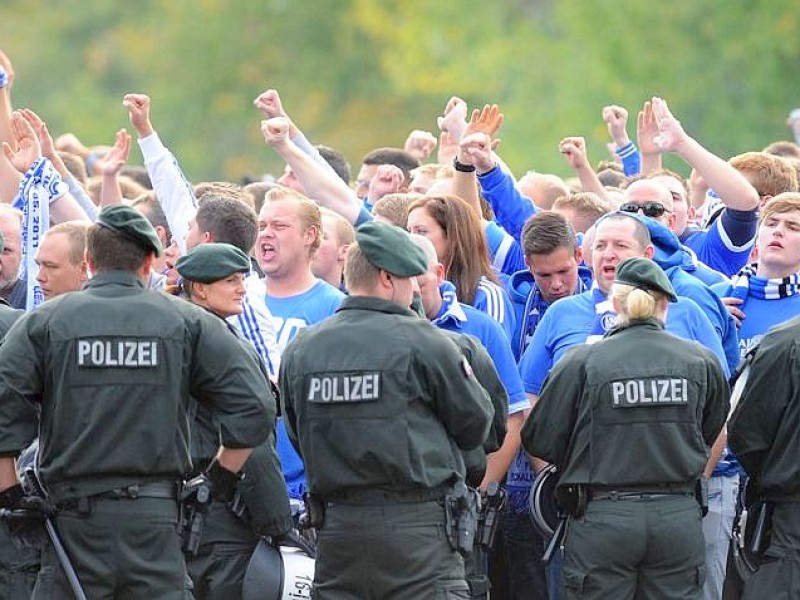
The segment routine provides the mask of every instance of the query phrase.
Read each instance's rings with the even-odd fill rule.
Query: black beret
[[[205,243],[197,246],[185,255],[181,256],[175,264],[176,269],[183,278],[191,281],[203,283],[211,283],[218,281],[238,272],[249,272],[251,267],[250,259],[241,249],[226,243]]]
[[[363,224],[356,230],[355,239],[361,251],[369,262],[376,267],[399,277],[413,277],[427,272],[427,258],[423,250],[416,245],[407,232],[399,227],[376,221],[370,221]]]
[[[128,206],[121,204],[116,204],[103,208],[100,212],[96,222],[99,226],[115,231],[136,242],[148,250],[154,251],[157,257],[162,253],[162,245],[151,223],[138,211]]]
[[[614,282],[650,291],[658,291],[664,293],[671,302],[677,302],[677,297],[673,287],[664,270],[653,261],[649,259],[638,257],[624,259],[617,267]]]

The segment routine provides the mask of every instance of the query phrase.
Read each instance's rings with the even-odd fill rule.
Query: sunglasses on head
[[[666,212],[670,212],[663,204],[653,201],[649,201],[641,204],[630,202],[622,204],[619,208],[622,212],[637,213],[640,211],[646,216],[652,218],[656,218],[661,216]]]

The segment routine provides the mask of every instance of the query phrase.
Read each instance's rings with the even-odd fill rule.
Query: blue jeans
[[[731,539],[733,522],[736,510],[736,503],[739,486],[739,477],[736,475],[731,477],[715,476],[710,478],[708,484],[708,498],[709,510],[702,522],[703,534],[705,541],[705,572],[706,576],[703,588],[703,600],[717,600],[721,598],[725,577],[728,551]]]

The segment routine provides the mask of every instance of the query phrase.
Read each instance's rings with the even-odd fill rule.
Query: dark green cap
[[[648,291],[656,291],[664,293],[671,302],[677,302],[677,297],[672,285],[663,269],[650,259],[638,257],[634,257],[623,260],[617,267],[614,282],[639,288]]]
[[[130,207],[122,204],[116,204],[103,208],[100,212],[96,222],[99,226],[115,231],[136,242],[148,250],[152,250],[158,257],[162,251],[162,245],[152,225],[141,213]]]
[[[363,224],[356,230],[355,239],[361,251],[369,262],[376,267],[399,277],[413,277],[427,272],[427,258],[423,250],[416,245],[407,232],[399,227],[376,221],[370,221]]]
[[[211,283],[218,281],[238,272],[250,272],[251,264],[249,257],[239,248],[226,243],[205,243],[197,246],[185,255],[180,257],[174,266],[183,279],[203,283]]]

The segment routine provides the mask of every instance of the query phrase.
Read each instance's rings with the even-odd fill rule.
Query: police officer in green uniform
[[[411,599],[468,597],[462,558],[445,534],[447,520],[445,498],[453,488],[462,489],[465,469],[460,451],[481,446],[493,419],[491,401],[478,383],[468,362],[453,342],[409,309],[417,276],[427,269],[426,257],[402,229],[372,221],[360,227],[346,259],[345,278],[350,295],[334,316],[314,327],[303,330],[284,352],[279,380],[288,434],[304,459],[314,506],[324,508],[324,522],[319,532],[314,597],[320,599]]]
[[[795,318],[773,329],[763,337],[755,352],[741,398],[728,424],[728,441],[734,453],[750,477],[758,498],[765,503],[762,539],[759,550],[760,567],[746,582],[742,597],[747,600],[756,598],[791,599],[800,597],[800,459],[800,427],[800,371],[798,365],[800,345],[800,318]],[[759,522],[752,513],[748,518],[747,528],[756,531]]]
[[[566,528],[564,575],[567,598],[700,598],[703,577],[704,553],[700,508],[695,497],[696,485],[706,463],[709,449],[723,425],[728,409],[728,385],[716,356],[698,344],[685,341],[663,331],[668,302],[677,300],[666,274],[653,261],[631,257],[618,264],[612,297],[621,322],[596,345],[575,347],[555,365],[522,432],[522,444],[530,454],[555,464],[561,474],[557,494],[563,508],[571,514]]]
[[[49,502],[56,508],[55,524],[87,598],[187,598],[187,578],[178,531],[177,482],[190,468],[188,416],[193,399],[213,407],[220,422],[220,448],[207,472],[213,496],[229,500],[251,448],[265,442],[275,412],[274,399],[265,391],[263,375],[257,364],[217,317],[182,300],[146,290],[142,282],[162,248],[150,223],[136,211],[120,204],[104,208],[88,232],[87,259],[94,276],[83,291],[60,296],[16,321],[0,350],[0,508],[14,508],[26,500],[16,478],[13,459],[36,435],[34,420],[29,418],[32,399],[40,408],[38,473]],[[70,587],[51,546],[46,545],[33,598],[71,598]]]
[[[197,600],[240,598],[243,579],[253,552],[262,535],[277,539],[289,532],[293,526],[288,496],[275,446],[273,420],[262,424],[271,433],[268,442],[255,447],[243,468],[244,477],[237,484],[237,496],[233,502],[212,501],[206,509],[197,548],[185,548],[187,568],[193,583],[193,593]],[[188,300],[219,317],[233,337],[239,334],[223,319],[241,312],[245,294],[244,275],[250,272],[251,264],[248,256],[237,247],[222,242],[198,245],[178,260],[175,266],[183,280],[182,287]],[[220,424],[215,413],[207,406],[197,402],[191,432],[191,453],[194,470],[186,479],[191,479],[204,471],[212,461],[217,451],[220,432]],[[250,344],[242,342],[242,347],[257,360],[262,368],[264,393],[268,393],[269,384],[267,371]]]
[[[40,554],[38,549],[32,548],[21,548],[11,542],[7,525],[0,520],[0,598],[6,599],[21,598],[29,598],[33,589],[40,562]],[[16,320],[24,315],[24,311],[12,308],[4,299],[0,299],[0,339],[4,336]],[[0,233],[0,248],[4,247],[4,239]]]

